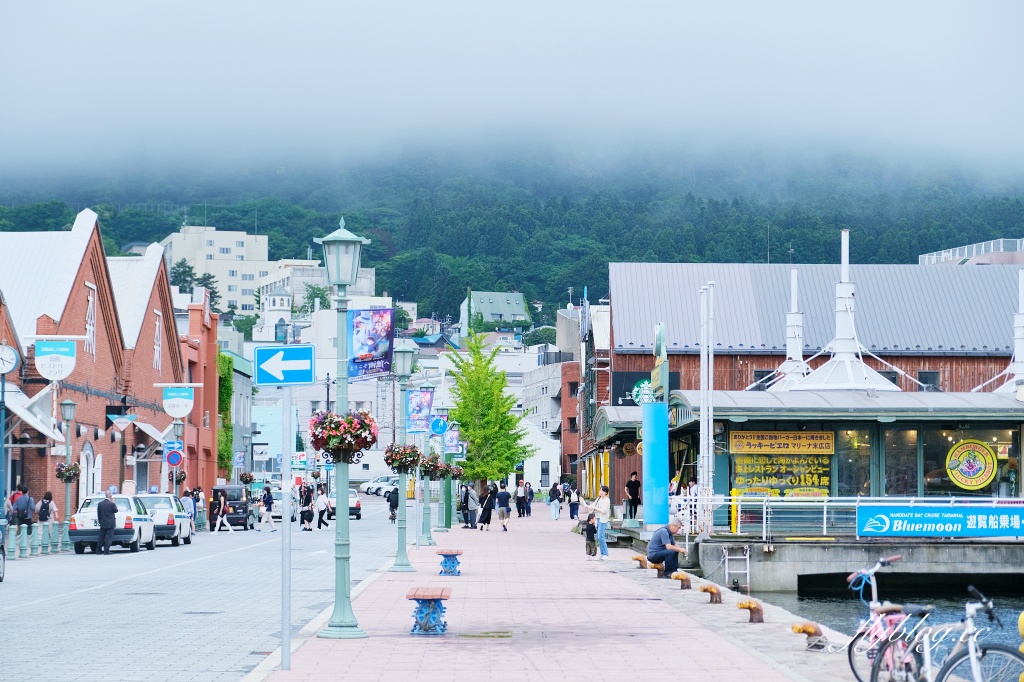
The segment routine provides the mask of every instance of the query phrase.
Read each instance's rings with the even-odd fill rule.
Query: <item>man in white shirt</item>
[[[516,505],[518,517],[523,517],[525,516],[527,492],[523,480],[519,480],[515,492]]]

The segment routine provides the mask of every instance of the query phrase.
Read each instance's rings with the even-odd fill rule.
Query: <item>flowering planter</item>
[[[422,457],[421,451],[415,446],[392,443],[385,450],[384,458],[387,465],[397,474],[409,474],[419,465]]]
[[[358,463],[364,451],[377,442],[378,428],[374,419],[366,412],[356,412],[343,415],[327,412],[318,412],[313,414],[309,424],[309,431],[313,447],[324,452],[332,463]]]

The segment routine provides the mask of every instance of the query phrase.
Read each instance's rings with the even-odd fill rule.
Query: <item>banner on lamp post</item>
[[[430,419],[432,404],[433,392],[415,389],[407,391],[407,433],[428,433],[430,426]]]
[[[384,376],[391,374],[392,354],[394,343],[394,309],[370,309],[368,310],[349,310],[347,320],[349,329],[348,338],[348,376],[350,381],[356,381]]]
[[[453,427],[449,428],[444,437],[444,454],[456,454],[460,452],[460,433],[458,425]]]

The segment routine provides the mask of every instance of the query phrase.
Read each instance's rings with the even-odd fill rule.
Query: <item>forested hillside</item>
[[[766,262],[779,262],[814,263],[835,261],[838,256],[838,228],[851,228],[853,262],[912,264],[920,253],[1001,237],[1024,238],[1024,202],[1016,191],[959,172],[909,170],[843,159],[783,168],[766,160],[697,165],[633,162],[610,171],[536,160],[471,166],[425,160],[344,171],[281,172],[205,180],[165,178],[102,183],[98,182],[0,192],[0,230],[55,230],[69,227],[78,209],[88,206],[99,212],[108,250],[114,252],[126,243],[158,241],[185,222],[270,235],[270,258],[305,257],[313,238],[334,230],[342,214],[349,229],[372,240],[363,264],[377,268],[378,289],[402,299],[417,301],[423,314],[456,315],[466,289],[523,291],[528,300],[542,299],[550,309],[565,302],[568,288],[589,287],[592,299],[606,294],[608,261],[665,261]]]

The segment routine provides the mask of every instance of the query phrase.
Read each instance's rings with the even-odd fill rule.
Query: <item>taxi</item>
[[[136,497],[140,499],[154,521],[154,530],[157,540],[169,540],[172,546],[178,546],[182,542],[187,545],[192,543],[191,523],[187,511],[177,496],[169,494],[141,494]]]
[[[112,499],[118,507],[112,544],[128,548],[132,552],[138,552],[143,545],[150,550],[155,549],[155,524],[139,497],[132,495],[115,494]],[[97,516],[97,506],[104,499],[104,495],[94,495],[84,498],[77,512],[69,519],[68,533],[76,554],[84,554],[87,546],[96,554],[99,549],[97,545],[100,532]]]

